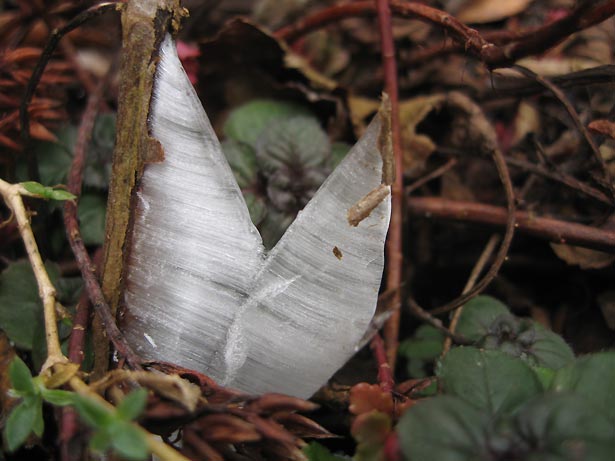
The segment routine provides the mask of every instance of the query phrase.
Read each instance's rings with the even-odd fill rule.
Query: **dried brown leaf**
[[[327,438],[336,437],[336,436],[314,421],[302,415],[291,413],[283,412],[278,414],[273,415],[272,418],[295,436],[303,438]]]
[[[485,23],[498,21],[518,14],[524,11],[533,0],[467,0],[456,13],[457,18],[461,21],[467,23]]]
[[[607,136],[612,139],[615,139],[615,123],[605,119],[598,119],[600,120],[595,120],[591,122],[588,126],[589,130],[597,134]]]
[[[262,437],[253,424],[249,423],[238,417],[228,414],[213,414],[202,417],[194,424],[199,427],[201,436],[203,440],[210,442],[229,443],[233,444],[259,441]]]
[[[611,265],[615,262],[615,254],[607,253],[580,247],[562,244],[550,243],[551,247],[558,257],[571,265],[577,265],[582,269],[600,269],[605,268]]]
[[[318,408],[318,405],[312,402],[302,399],[282,394],[270,393],[262,395],[262,396],[246,405],[246,409],[260,414],[263,413],[271,413],[283,411],[312,411]]]

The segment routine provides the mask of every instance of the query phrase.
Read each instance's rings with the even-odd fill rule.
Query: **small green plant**
[[[71,406],[76,409],[80,417],[94,432],[90,440],[90,448],[94,451],[101,452],[111,449],[126,459],[137,460],[145,459],[148,454],[147,442],[143,434],[131,422],[140,415],[145,406],[147,398],[147,390],[139,389],[127,395],[114,410],[110,410],[92,399],[73,392],[46,388],[43,376],[33,377],[28,366],[17,356],[9,365],[9,376],[12,386],[11,395],[21,399],[8,416],[4,430],[4,437],[9,451],[14,451],[22,445],[32,433],[40,438],[44,433],[43,402],[56,406]]]
[[[397,432],[404,456],[413,461],[434,460],[446,461],[483,460],[611,460],[615,446],[615,352],[603,352],[575,359],[570,348],[561,337],[530,320],[516,317],[501,303],[492,298],[484,296],[475,299],[466,306],[459,322],[457,332],[473,342],[471,346],[455,347],[435,366],[442,394],[418,402],[403,415],[397,427]]]
[[[145,407],[147,396],[147,390],[142,388],[127,395],[112,412],[95,401],[77,394],[74,404],[81,418],[94,431],[90,440],[90,449],[96,452],[104,452],[111,449],[127,459],[138,460],[146,458],[148,454],[147,440],[132,422],[136,418],[141,414]]]
[[[40,438],[44,431],[44,426],[42,406],[44,401],[59,406],[70,405],[74,400],[75,393],[66,391],[46,388],[42,377],[32,377],[27,365],[17,356],[9,365],[9,377],[12,385],[11,396],[21,398],[21,402],[15,407],[7,418],[4,434],[8,450],[13,451],[23,444],[32,432]]]
[[[222,144],[223,150],[241,188],[253,221],[259,229],[266,247],[271,249],[301,209],[305,206],[328,175],[348,151],[349,146],[339,143],[332,145],[317,118],[304,107],[293,103],[270,100],[254,100],[236,109],[231,113],[224,126],[225,140]]]

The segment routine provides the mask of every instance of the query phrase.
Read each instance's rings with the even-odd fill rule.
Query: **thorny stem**
[[[44,370],[58,363],[62,363],[67,361],[61,350],[57,326],[56,311],[56,291],[49,278],[37,246],[22,196],[36,196],[29,192],[20,184],[9,184],[0,178],[0,191],[5,202],[13,214],[18,224],[18,228],[21,236],[37,282],[40,297],[43,303],[45,331],[47,350],[47,358],[42,368]]]
[[[473,288],[477,280],[493,253],[500,239],[498,233],[491,236],[473,269],[462,293],[465,294]],[[463,311],[464,306],[462,305],[455,310],[449,326],[449,331],[454,334],[459,320]],[[446,336],[443,346],[442,357],[449,351],[452,345],[452,340],[451,336]]]
[[[615,254],[615,231],[604,228],[600,228],[538,216],[532,213],[517,211],[515,215],[516,227],[518,231],[548,240],[555,243],[574,245]],[[501,207],[471,202],[457,201],[436,197],[412,197],[407,200],[407,209],[410,214],[435,219],[440,219],[474,223],[499,227],[505,225],[507,218],[507,210]]]
[[[377,4],[378,20],[381,42],[381,50],[385,81],[385,89],[390,99],[391,109],[391,121],[393,152],[395,163],[395,180],[392,186],[392,201],[391,218],[386,247],[388,262],[386,268],[387,289],[397,290],[391,305],[401,306],[401,296],[399,288],[402,284],[403,260],[402,248],[403,204],[403,157],[399,113],[397,67],[395,57],[395,50],[392,30],[391,13],[388,0],[376,0]],[[400,308],[396,307],[384,327],[384,334],[387,359],[391,369],[395,369],[398,344],[400,317]]]

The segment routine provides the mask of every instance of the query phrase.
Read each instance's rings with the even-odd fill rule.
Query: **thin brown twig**
[[[613,182],[613,178],[603,157],[596,143],[586,127],[581,121],[578,114],[564,93],[548,79],[537,74],[524,66],[516,65],[512,67],[527,77],[531,78],[549,90],[564,107],[578,130],[585,139],[589,146],[594,157],[602,168],[605,181],[613,199],[615,199],[615,186]],[[610,204],[614,204],[613,200],[611,200]]]
[[[76,200],[65,203],[64,210],[64,221],[69,242],[78,264],[85,283],[85,287],[94,310],[101,320],[103,324],[108,337],[116,349],[126,360],[129,366],[134,369],[141,369],[141,360],[134,352],[128,344],[119,329],[104,297],[99,283],[95,275],[95,269],[81,236],[78,223]],[[75,151],[68,177],[68,190],[78,196],[81,191],[83,173],[87,148],[90,139],[105,84],[102,80],[96,90],[90,97],[79,128]]]
[[[613,199],[609,198],[605,193],[584,183],[569,175],[556,171],[547,168],[527,161],[510,157],[506,157],[506,161],[509,166],[513,166],[552,180],[562,184],[585,195],[610,206],[614,205]]]
[[[47,65],[60,40],[68,33],[80,26],[87,21],[112,9],[116,9],[118,2],[105,2],[89,8],[78,15],[61,28],[54,30],[51,35],[30,77],[24,92],[20,106],[19,118],[20,118],[21,137],[23,141],[27,161],[28,175],[31,180],[38,181],[39,177],[38,166],[36,159],[32,151],[29,147],[30,143],[30,126],[28,109],[40,80]]]
[[[489,45],[475,30],[467,26],[445,12],[420,3],[392,0],[387,5],[395,16],[420,20],[444,28],[453,37],[461,42],[466,44],[469,49],[480,51],[483,46]],[[378,12],[378,5],[373,1],[356,1],[356,2],[334,5],[301,19],[294,23],[280,29],[275,33],[278,38],[289,42],[295,40],[301,36],[330,24],[347,18],[358,17],[371,17]]]
[[[520,232],[538,237],[556,243],[574,245],[615,254],[615,231],[603,228],[593,227],[571,222],[537,216],[533,213],[519,211],[515,212],[516,228]],[[438,197],[412,197],[407,200],[407,210],[411,215],[422,216],[432,219],[441,219],[480,224],[500,227],[506,225],[507,215],[507,210],[501,207],[471,202],[450,200]]]
[[[505,231],[503,240],[491,266],[482,279],[470,290],[450,302],[429,311],[430,315],[436,315],[448,312],[466,303],[485,289],[497,275],[502,265],[506,259],[515,231],[516,207],[514,190],[508,169],[504,157],[499,148],[495,147],[491,153],[504,189],[507,202],[507,206],[505,216]],[[415,300],[410,300],[419,307]],[[421,310],[426,311],[422,307]]]
[[[475,30],[467,26],[446,12],[419,3],[396,0],[391,0],[390,5],[393,14],[399,17],[421,20],[435,25],[447,31],[463,50],[473,53],[491,69],[507,67],[523,57],[542,53],[556,45],[574,33],[600,23],[615,14],[615,0],[611,0],[597,5],[596,2],[582,2],[565,16],[541,27],[520,34],[516,41],[502,46],[498,46],[490,42]],[[303,35],[346,18],[372,16],[376,11],[374,3],[370,1],[357,1],[352,3],[331,6],[301,19],[295,23],[280,29],[275,33],[278,38],[289,41],[295,40]]]
[[[501,237],[497,234],[493,234],[490,238],[479,258],[472,270],[469,278],[463,290],[464,294],[470,291],[474,286],[478,278],[485,267],[488,261],[491,257]],[[457,325],[463,311],[464,306],[462,305],[457,308],[454,312],[449,327],[449,331],[454,334],[456,331]],[[441,357],[445,356],[452,346],[453,339],[450,336],[445,338]]]
[[[405,187],[405,191],[407,195],[408,195],[429,182],[441,176],[447,172],[455,166],[458,162],[456,158],[450,158],[446,163],[412,183]]]
[[[456,334],[448,328],[443,325],[442,321],[435,317],[428,311],[424,310],[411,296],[407,301],[411,312],[414,316],[435,328],[444,334],[444,336],[459,345],[471,344],[468,340]]]
[[[397,68],[393,35],[391,13],[388,0],[376,0],[376,6],[378,14],[378,23],[381,40],[381,51],[385,82],[385,89],[390,99],[391,115],[392,144],[395,163],[395,180],[392,186],[391,218],[388,236],[386,243],[387,260],[386,273],[386,289],[398,289],[403,281],[403,256],[402,247],[403,207],[403,158],[399,111]],[[393,371],[395,368],[399,338],[400,312],[399,307],[394,310],[384,326],[384,339],[388,363]],[[401,291],[397,290],[392,305],[401,306]]]

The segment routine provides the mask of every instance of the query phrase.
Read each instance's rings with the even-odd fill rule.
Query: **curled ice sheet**
[[[125,334],[138,352],[147,359],[168,361],[203,372],[222,383],[250,393],[279,392],[308,398],[353,354],[373,316],[383,268],[383,247],[390,216],[390,204],[388,196],[357,228],[348,224],[346,211],[381,183],[382,161],[377,145],[380,121],[372,122],[364,135],[296,219],[273,250],[266,256],[258,232],[253,226],[243,198],[204,111],[180,63],[172,40],[168,36],[162,44],[151,111],[151,131],[164,147],[165,161],[146,166],[138,195],[131,248],[127,272]]]

